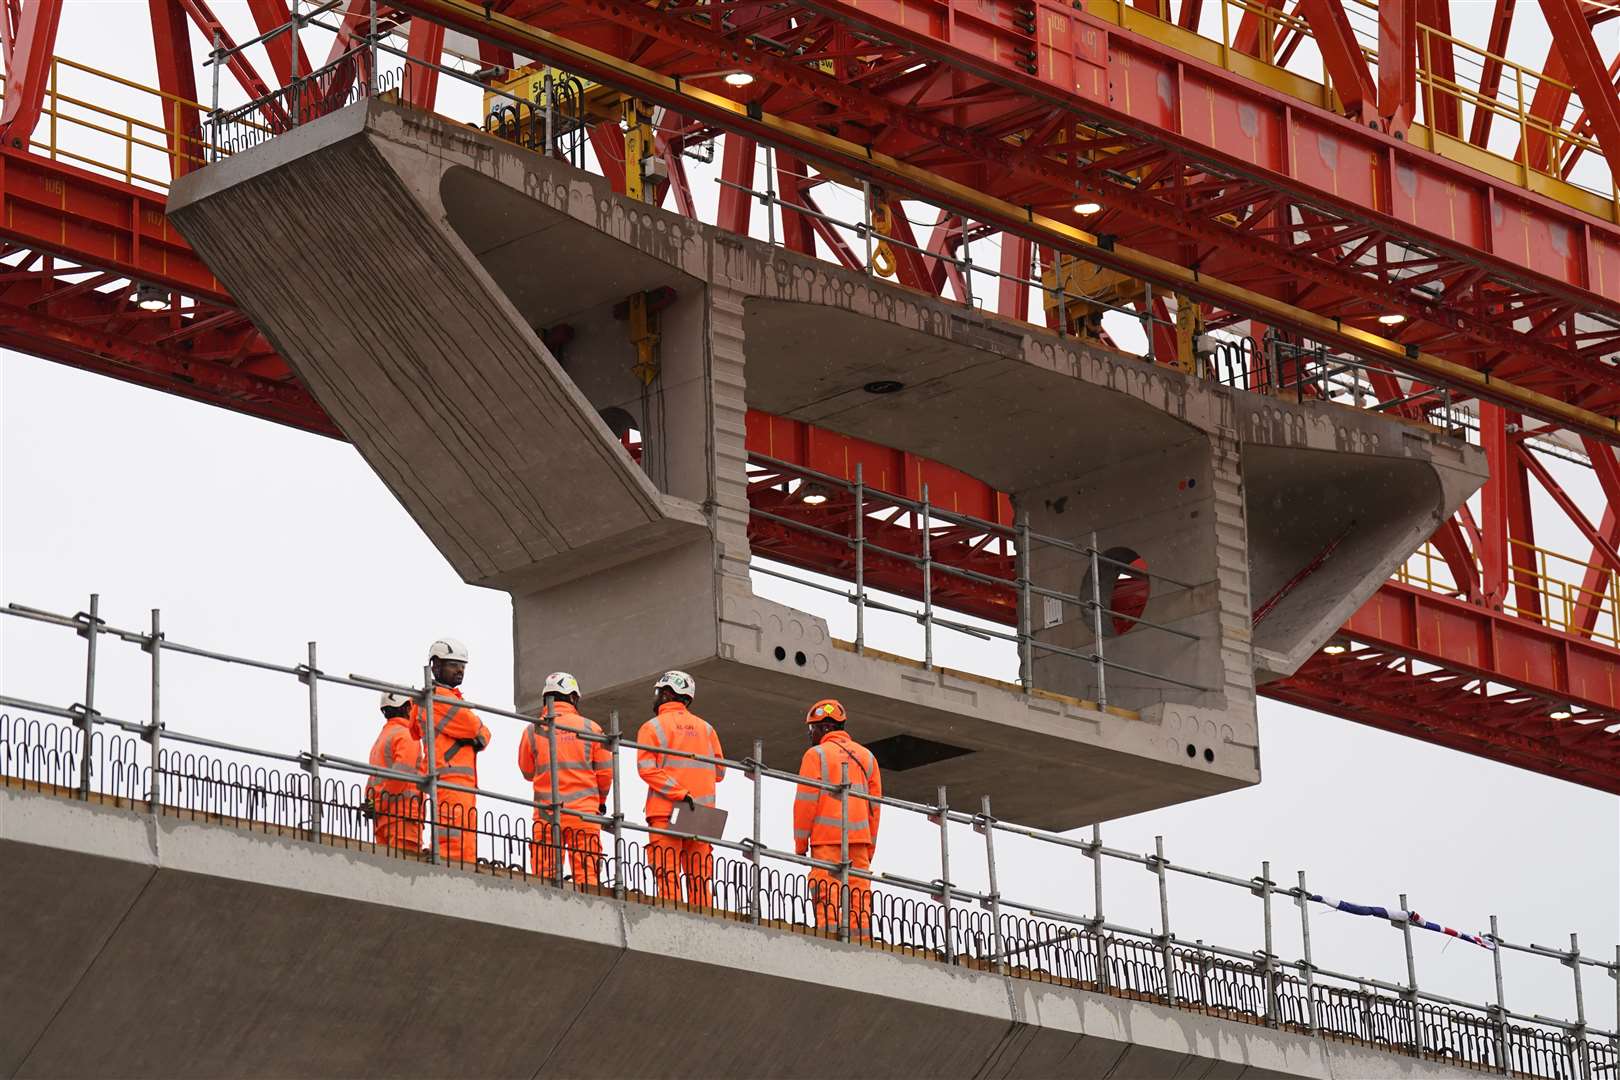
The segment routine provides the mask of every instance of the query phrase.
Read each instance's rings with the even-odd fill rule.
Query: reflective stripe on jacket
[[[460,787],[477,787],[477,754],[490,743],[490,731],[472,710],[453,702],[434,701],[434,746],[433,763],[438,772],[439,784]],[[439,697],[463,698],[459,689],[441,686],[434,688]],[[413,702],[413,719],[421,716],[420,702]]]
[[[864,795],[883,796],[879,766],[871,752],[840,730],[825,735],[818,745],[806,751],[799,770],[800,777],[834,785],[842,783],[842,767],[847,764],[850,787],[847,816],[848,844],[876,844],[882,805],[860,797]],[[838,792],[800,784],[796,790],[794,809],[794,837],[797,854],[804,854],[810,846],[839,845],[847,829]]]
[[[640,727],[636,742],[661,749],[639,749],[637,756],[637,771],[649,788],[645,812],[648,818],[669,818],[675,804],[690,795],[697,804],[714,806],[716,785],[724,777],[724,767],[664,753],[659,750],[677,750],[716,758],[723,757],[720,741],[712,726],[678,702],[667,702],[659,707],[655,716]]]
[[[571,703],[557,702],[552,705],[556,734],[557,760],[555,764],[558,800],[565,809],[594,814],[610,794],[612,778],[612,755],[605,744],[581,739],[577,731],[600,736],[604,733],[597,723],[580,715]],[[523,777],[532,780],[535,801],[545,803],[551,799],[551,745],[542,721],[529,727],[519,744],[518,765]],[[546,816],[547,811],[536,810],[537,819]]]
[[[371,748],[368,760],[369,764],[397,772],[421,772],[421,746],[419,734],[407,718],[397,717],[388,719]],[[384,797],[396,798],[402,795],[418,793],[420,789],[412,782],[375,775],[368,779],[367,792],[374,802],[380,803]]]

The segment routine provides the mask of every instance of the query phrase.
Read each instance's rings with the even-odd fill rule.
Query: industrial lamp
[[[141,283],[137,285],[134,299],[137,307],[145,311],[159,311],[168,309],[170,305],[170,296],[168,292],[160,287],[149,283]]]
[[[1350,644],[1348,640],[1340,635],[1329,640],[1322,648],[1322,652],[1326,654],[1335,656],[1344,654],[1349,650]]]
[[[750,73],[742,71],[733,71],[723,75],[723,81],[730,86],[740,88],[749,86],[755,81],[755,77]]]

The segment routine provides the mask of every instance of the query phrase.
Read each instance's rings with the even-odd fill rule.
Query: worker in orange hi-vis
[[[598,885],[601,853],[600,824],[580,817],[584,813],[604,816],[612,782],[612,755],[606,744],[581,738],[581,733],[602,736],[600,725],[579,714],[580,688],[574,676],[565,672],[550,673],[544,684],[542,714],[519,741],[518,764],[523,777],[532,780],[535,802],[549,805],[555,789],[562,837],[553,836],[551,811],[536,807],[532,849],[532,869],[537,876],[555,877],[560,873],[560,853],[565,848],[575,884]],[[556,727],[555,761],[546,718]]]
[[[803,784],[797,786],[794,807],[794,835],[796,852],[834,865],[844,860],[845,841],[851,869],[869,870],[874,855],[882,805],[864,796],[882,797],[881,773],[874,755],[844,732],[849,717],[840,702],[827,698],[812,705],[806,716],[810,747],[801,759],[800,777],[835,786],[849,782],[847,805],[836,790]],[[840,884],[836,873],[815,867],[808,876],[817,925],[824,930],[836,930],[840,924],[838,901]],[[870,935],[871,893],[867,879],[849,875],[850,910],[849,927],[854,936]]]
[[[432,728],[432,763],[438,774],[438,850],[441,861],[454,864],[474,864],[477,857],[477,815],[474,789],[478,786],[477,755],[490,744],[490,732],[474,711],[458,704],[468,659],[466,647],[454,639],[439,639],[430,647],[429,660],[435,695]],[[420,703],[414,704],[414,714],[420,719]],[[421,725],[426,743],[427,726]]]
[[[369,777],[366,787],[366,812],[373,822],[375,843],[393,850],[415,854],[421,851],[423,813],[422,792],[418,782],[379,775]],[[409,695],[385,692],[381,696],[380,708],[385,722],[371,749],[368,761],[371,765],[396,772],[421,773],[421,733],[412,716],[412,702]]]
[[[714,806],[717,783],[724,777],[725,767],[668,753],[674,750],[717,758],[724,757],[718,735],[706,721],[688,710],[695,695],[695,681],[686,672],[668,671],[657,680],[654,691],[656,714],[640,727],[636,741],[644,747],[637,754],[637,771],[649,787],[646,805],[646,823],[655,828],[668,828],[676,804]],[[680,901],[682,880],[686,886],[686,900],[693,905],[709,906],[711,898],[712,845],[702,840],[651,834],[648,841],[648,858],[662,899]]]

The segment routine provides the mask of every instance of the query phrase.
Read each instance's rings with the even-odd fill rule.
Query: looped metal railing
[[[1405,978],[1388,980],[1333,971],[1312,959],[1311,909],[1328,902],[1309,890],[1302,871],[1296,888],[1272,882],[1268,863],[1256,877],[1204,870],[1167,858],[1161,838],[1147,855],[1106,847],[1099,825],[1084,839],[999,821],[986,798],[971,812],[951,808],[943,788],[932,805],[884,796],[886,835],[918,826],[938,832],[939,875],[928,881],[854,865],[846,849],[836,861],[795,853],[762,827],[767,786],[788,806],[795,786],[831,792],[845,808],[854,797],[845,778],[830,784],[769,767],[758,741],[745,762],[657,748],[669,755],[723,766],[751,785],[753,821],[746,839],[717,838],[698,862],[673,862],[665,839],[685,834],[629,820],[620,806],[621,758],[643,746],[623,736],[615,713],[606,735],[575,734],[612,747],[612,804],[601,814],[566,809],[553,788],[514,794],[484,787],[452,789],[434,769],[412,775],[320,751],[319,693],[338,688],[395,691],[426,704],[433,690],[321,670],[314,646],[298,664],[280,664],[199,648],[163,635],[156,612],[149,632],[119,628],[102,619],[94,597],[87,610],[69,616],[11,604],[3,613],[30,625],[66,629],[85,644],[84,700],[65,706],[1,697],[0,781],[12,786],[433,863],[822,936],[961,966],[1366,1044],[1395,1052],[1538,1076],[1603,1077],[1620,1064],[1620,1021],[1605,1031],[1586,1016],[1582,976],[1614,976],[1620,965],[1582,953],[1573,935],[1568,950],[1510,942],[1495,927],[1477,941],[1491,948],[1496,975],[1496,1003],[1474,1004],[1419,988],[1411,945],[1414,928],[1437,928],[1403,910],[1365,923],[1371,933],[1393,924],[1407,947]],[[310,708],[281,731],[306,745],[296,752],[245,745],[178,729],[164,719],[159,669],[167,653],[245,668],[306,684]],[[1178,937],[1172,930],[1171,880],[1200,879],[1260,899],[1264,940],[1259,950],[1236,949]],[[1065,912],[1027,900],[1028,882],[1009,881],[1005,856],[998,872],[997,839],[1040,843],[1043,866],[1063,857],[1090,862],[1095,901],[1090,912]],[[1566,1021],[1512,1011],[1505,1005],[1500,958],[1509,951],[1561,964],[1573,973],[1578,1015]],[[98,644],[130,644],[148,655],[152,674],[147,716],[137,720],[98,686]],[[1110,862],[1147,869],[1159,888],[1157,931],[1118,922],[1103,907],[1104,866]],[[1296,906],[1304,957],[1291,962],[1275,955],[1275,899]],[[556,735],[551,718],[455,698],[494,722]],[[976,846],[983,851],[986,876],[980,884],[951,869]],[[371,777],[395,781],[397,794],[384,802],[366,795]]]
[[[1314,984],[1289,973],[1270,979],[1263,965],[1189,943],[1166,950],[1149,937],[1020,914],[966,909],[946,918],[946,909],[930,898],[898,893],[889,888],[853,889],[779,867],[763,867],[723,854],[680,862],[634,839],[605,850],[594,827],[545,832],[524,816],[486,811],[463,816],[450,811],[442,815],[474,839],[451,864],[458,868],[717,918],[756,923],[963,967],[1340,1040],[1394,1052],[1523,1075],[1598,1078],[1611,1074],[1619,1055],[1595,1033],[1503,1021],[1491,1011],[1413,1000],[1361,985]],[[188,752],[164,751],[154,780],[137,736],[98,733],[93,745],[96,802],[142,808],[154,788],[162,793],[157,813],[252,831],[307,839],[316,818],[326,823],[320,842],[424,863],[425,855],[412,846],[377,838],[382,823],[423,825],[420,806],[380,816],[366,806],[360,783],[327,782],[315,799],[304,775],[244,766]],[[0,713],[0,785],[63,796],[76,795],[78,732],[49,722]]]

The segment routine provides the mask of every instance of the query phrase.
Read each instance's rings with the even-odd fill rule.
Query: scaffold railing
[[[982,643],[1001,642],[1016,651],[1019,688],[1068,693],[1072,686],[1038,685],[1037,662],[1041,657],[1068,658],[1090,669],[1088,706],[1109,710],[1109,675],[1132,675],[1158,686],[1196,693],[1208,690],[1186,674],[1152,670],[1108,656],[1108,640],[1137,632],[1196,642],[1203,636],[1189,627],[1201,612],[1156,622],[1158,607],[1198,586],[1156,573],[1127,551],[1100,549],[1094,533],[1086,543],[1031,531],[1026,513],[1006,525],[931,504],[928,484],[921,483],[919,500],[866,486],[863,467],[857,462],[853,482],[754,452],[748,456],[751,543],[765,559],[793,559],[796,545],[775,546],[786,536],[818,543],[848,570],[849,583],[793,572],[790,565],[754,565],[752,571],[844,599],[854,610],[853,649],[866,651],[868,612],[887,613],[915,623],[919,631],[919,656],[925,669],[935,668],[935,636],[942,631]],[[1070,621],[1079,622],[1084,644],[1060,644],[1042,633]],[[1060,554],[1063,571],[1046,576],[1032,568],[1042,549]],[[1061,588],[1056,580],[1078,580],[1078,587]],[[965,610],[980,618],[969,622],[956,613]],[[894,602],[904,596],[914,602],[909,607]]]
[[[1405,943],[1406,977],[1380,978],[1332,970],[1312,960],[1312,911],[1340,904],[1311,890],[1302,870],[1295,885],[1274,881],[1268,862],[1254,875],[1228,874],[1169,860],[1161,836],[1147,854],[1107,847],[1098,824],[1086,840],[998,820],[987,797],[973,810],[954,809],[943,787],[933,805],[861,794],[848,780],[827,784],[767,766],[761,742],[741,761],[644,746],[624,736],[615,712],[605,735],[572,732],[612,751],[611,813],[565,808],[554,787],[544,798],[462,786],[461,800],[446,799],[430,756],[421,773],[389,769],[320,750],[323,726],[331,737],[331,690],[404,693],[429,718],[433,701],[469,708],[498,723],[497,744],[531,730],[556,743],[554,718],[437,694],[427,672],[418,686],[320,669],[316,644],[296,663],[269,662],[202,648],[169,638],[155,609],[147,630],[120,629],[103,619],[94,594],[87,610],[68,615],[12,604],[3,613],[25,624],[68,631],[84,641],[83,699],[66,706],[0,695],[0,779],[4,785],[431,863],[796,932],[1003,975],[1139,1000],[1514,1075],[1602,1079],[1620,1066],[1620,1016],[1608,1031],[1585,1014],[1584,977],[1620,978],[1620,948],[1613,963],[1584,952],[1573,934],[1568,949],[1513,942],[1501,934],[1493,915],[1489,933],[1460,935],[1407,909],[1370,908],[1367,927],[1392,926]],[[697,863],[667,863],[654,839],[690,835],[629,820],[621,807],[621,752],[649,749],[735,771],[752,784],[752,822],[744,838],[712,840],[716,854]],[[845,844],[835,862],[795,853],[762,828],[768,786],[786,806],[796,785],[834,795],[847,824],[851,802],[862,798],[923,823],[938,835],[939,875],[928,881],[855,865]],[[177,729],[164,719],[162,664],[167,655],[184,656],[289,679],[307,687],[307,713],[260,737],[295,749],[246,744]],[[1172,931],[1172,881],[1192,878],[1249,894],[1260,905],[1261,946],[1247,950],[1188,940]],[[996,855],[997,837],[1035,841],[1051,859],[1069,857],[1091,863],[1093,904],[1090,912],[1068,912],[1025,900]],[[1465,937],[1493,953],[1494,1003],[1472,1003],[1421,988],[1412,938],[1421,929]],[[1572,1021],[1509,1009],[1500,958],[1508,951],[1562,965],[1571,971],[1577,1014]],[[1158,929],[1136,927],[1103,905],[1107,864],[1148,870],[1158,885]],[[148,656],[150,678],[135,709],[110,708],[100,672],[102,644],[131,645]],[[1279,904],[1294,906],[1303,956],[1289,961],[1278,954]],[[366,795],[370,781],[403,783],[417,794],[382,807]],[[417,828],[426,848],[393,839],[377,843],[380,822]],[[984,860],[984,887],[952,874],[953,861]]]

